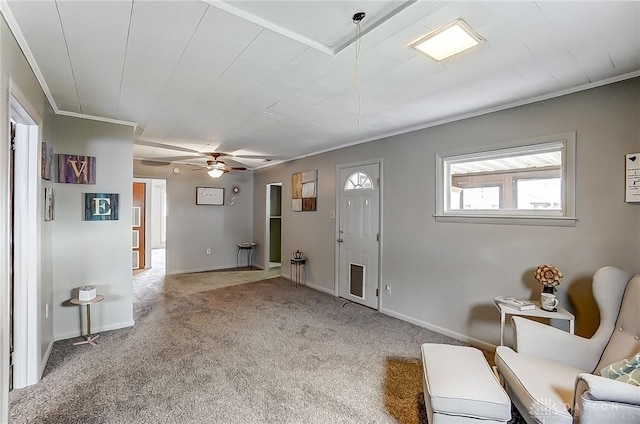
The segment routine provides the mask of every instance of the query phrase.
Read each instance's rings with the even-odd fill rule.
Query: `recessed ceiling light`
[[[478,45],[485,40],[476,33],[462,20],[456,20],[443,27],[432,32],[411,43],[409,47],[418,52],[426,55],[437,61],[441,61],[456,54]]]

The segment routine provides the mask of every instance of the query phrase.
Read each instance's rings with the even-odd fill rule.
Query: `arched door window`
[[[371,190],[374,188],[373,183],[370,177],[366,173],[360,172],[353,172],[347,179],[344,189],[345,191],[356,190]]]

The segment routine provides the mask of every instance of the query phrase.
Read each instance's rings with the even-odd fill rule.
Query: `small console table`
[[[88,344],[92,346],[98,345],[93,341],[99,337],[99,335],[93,336],[91,332],[91,305],[98,303],[104,300],[104,295],[96,295],[96,297],[90,300],[86,301],[82,301],[77,298],[70,299],[71,304],[82,306],[86,306],[87,324],[87,335],[85,336],[85,340],[78,342],[72,344],[75,345]]]
[[[525,310],[521,311],[496,302],[494,302],[501,315],[501,322],[500,345],[504,345],[504,334],[506,315],[513,315],[544,318],[565,320],[569,320],[570,333],[574,335],[574,328],[575,316],[563,308],[558,306],[556,311],[547,311],[540,308],[540,301],[530,301],[536,305],[535,309]]]
[[[291,280],[295,285],[296,287],[300,284],[304,283],[306,286],[306,258],[290,258],[290,274]],[[293,269],[295,266],[295,274],[294,276]],[[302,280],[303,273],[305,278]]]
[[[250,268],[252,267],[252,263],[253,249],[255,245],[256,247],[256,243],[252,242],[247,242],[243,243],[239,243],[238,245],[237,254],[236,260],[237,259],[236,267],[239,268],[239,257],[241,250],[246,250],[247,252],[247,259],[248,267]]]

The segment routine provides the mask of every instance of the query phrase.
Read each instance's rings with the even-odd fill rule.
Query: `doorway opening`
[[[152,274],[154,278],[164,276],[166,272],[166,250],[167,246],[166,239],[167,197],[165,179],[150,179],[134,178],[133,187],[132,243],[132,266],[134,275],[145,277]]]
[[[267,183],[266,204],[266,214],[267,218],[266,233],[265,239],[267,248],[265,254],[265,268],[268,269],[281,266],[281,237],[282,215],[282,182]]]
[[[11,124],[11,138],[10,181],[11,190],[9,202],[10,216],[9,238],[10,258],[9,267],[10,297],[9,301],[10,315],[9,329],[11,350],[9,354],[10,369],[6,376],[10,377],[9,388],[19,388],[38,383],[44,367],[40,362],[40,357],[47,356],[41,353],[40,338],[41,320],[49,319],[49,303],[42,305],[44,310],[40,309],[40,282],[41,234],[40,211],[44,201],[39,201],[40,179],[40,137],[39,118],[33,113],[27,112],[28,103],[21,101],[11,94],[9,116]]]

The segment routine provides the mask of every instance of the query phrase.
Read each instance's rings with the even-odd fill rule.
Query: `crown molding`
[[[640,77],[640,71],[634,71],[625,74],[555,92],[497,106],[433,121],[410,127],[350,142],[337,146],[306,154],[301,155],[291,159],[273,162],[254,168],[256,170],[267,168],[280,164],[289,162],[337,150],[365,143],[412,132],[462,120],[480,116],[517,107],[535,103],[599,87],[638,77]]]
[[[403,0],[402,4],[363,29],[359,34],[351,37],[344,41],[338,41],[336,44],[328,45],[315,39],[280,25],[231,5],[229,1],[215,0],[203,0],[205,3],[250,22],[314,49],[331,56],[335,56],[355,41],[386,22],[403,11],[408,7],[417,2],[417,0]]]
[[[136,127],[137,123],[133,122],[103,117],[80,113],[64,111],[59,109],[32,52],[29,47],[21,30],[6,1],[7,0],[0,0],[0,10],[11,31],[23,53],[44,93],[52,108],[57,115],[67,116],[109,123]]]

